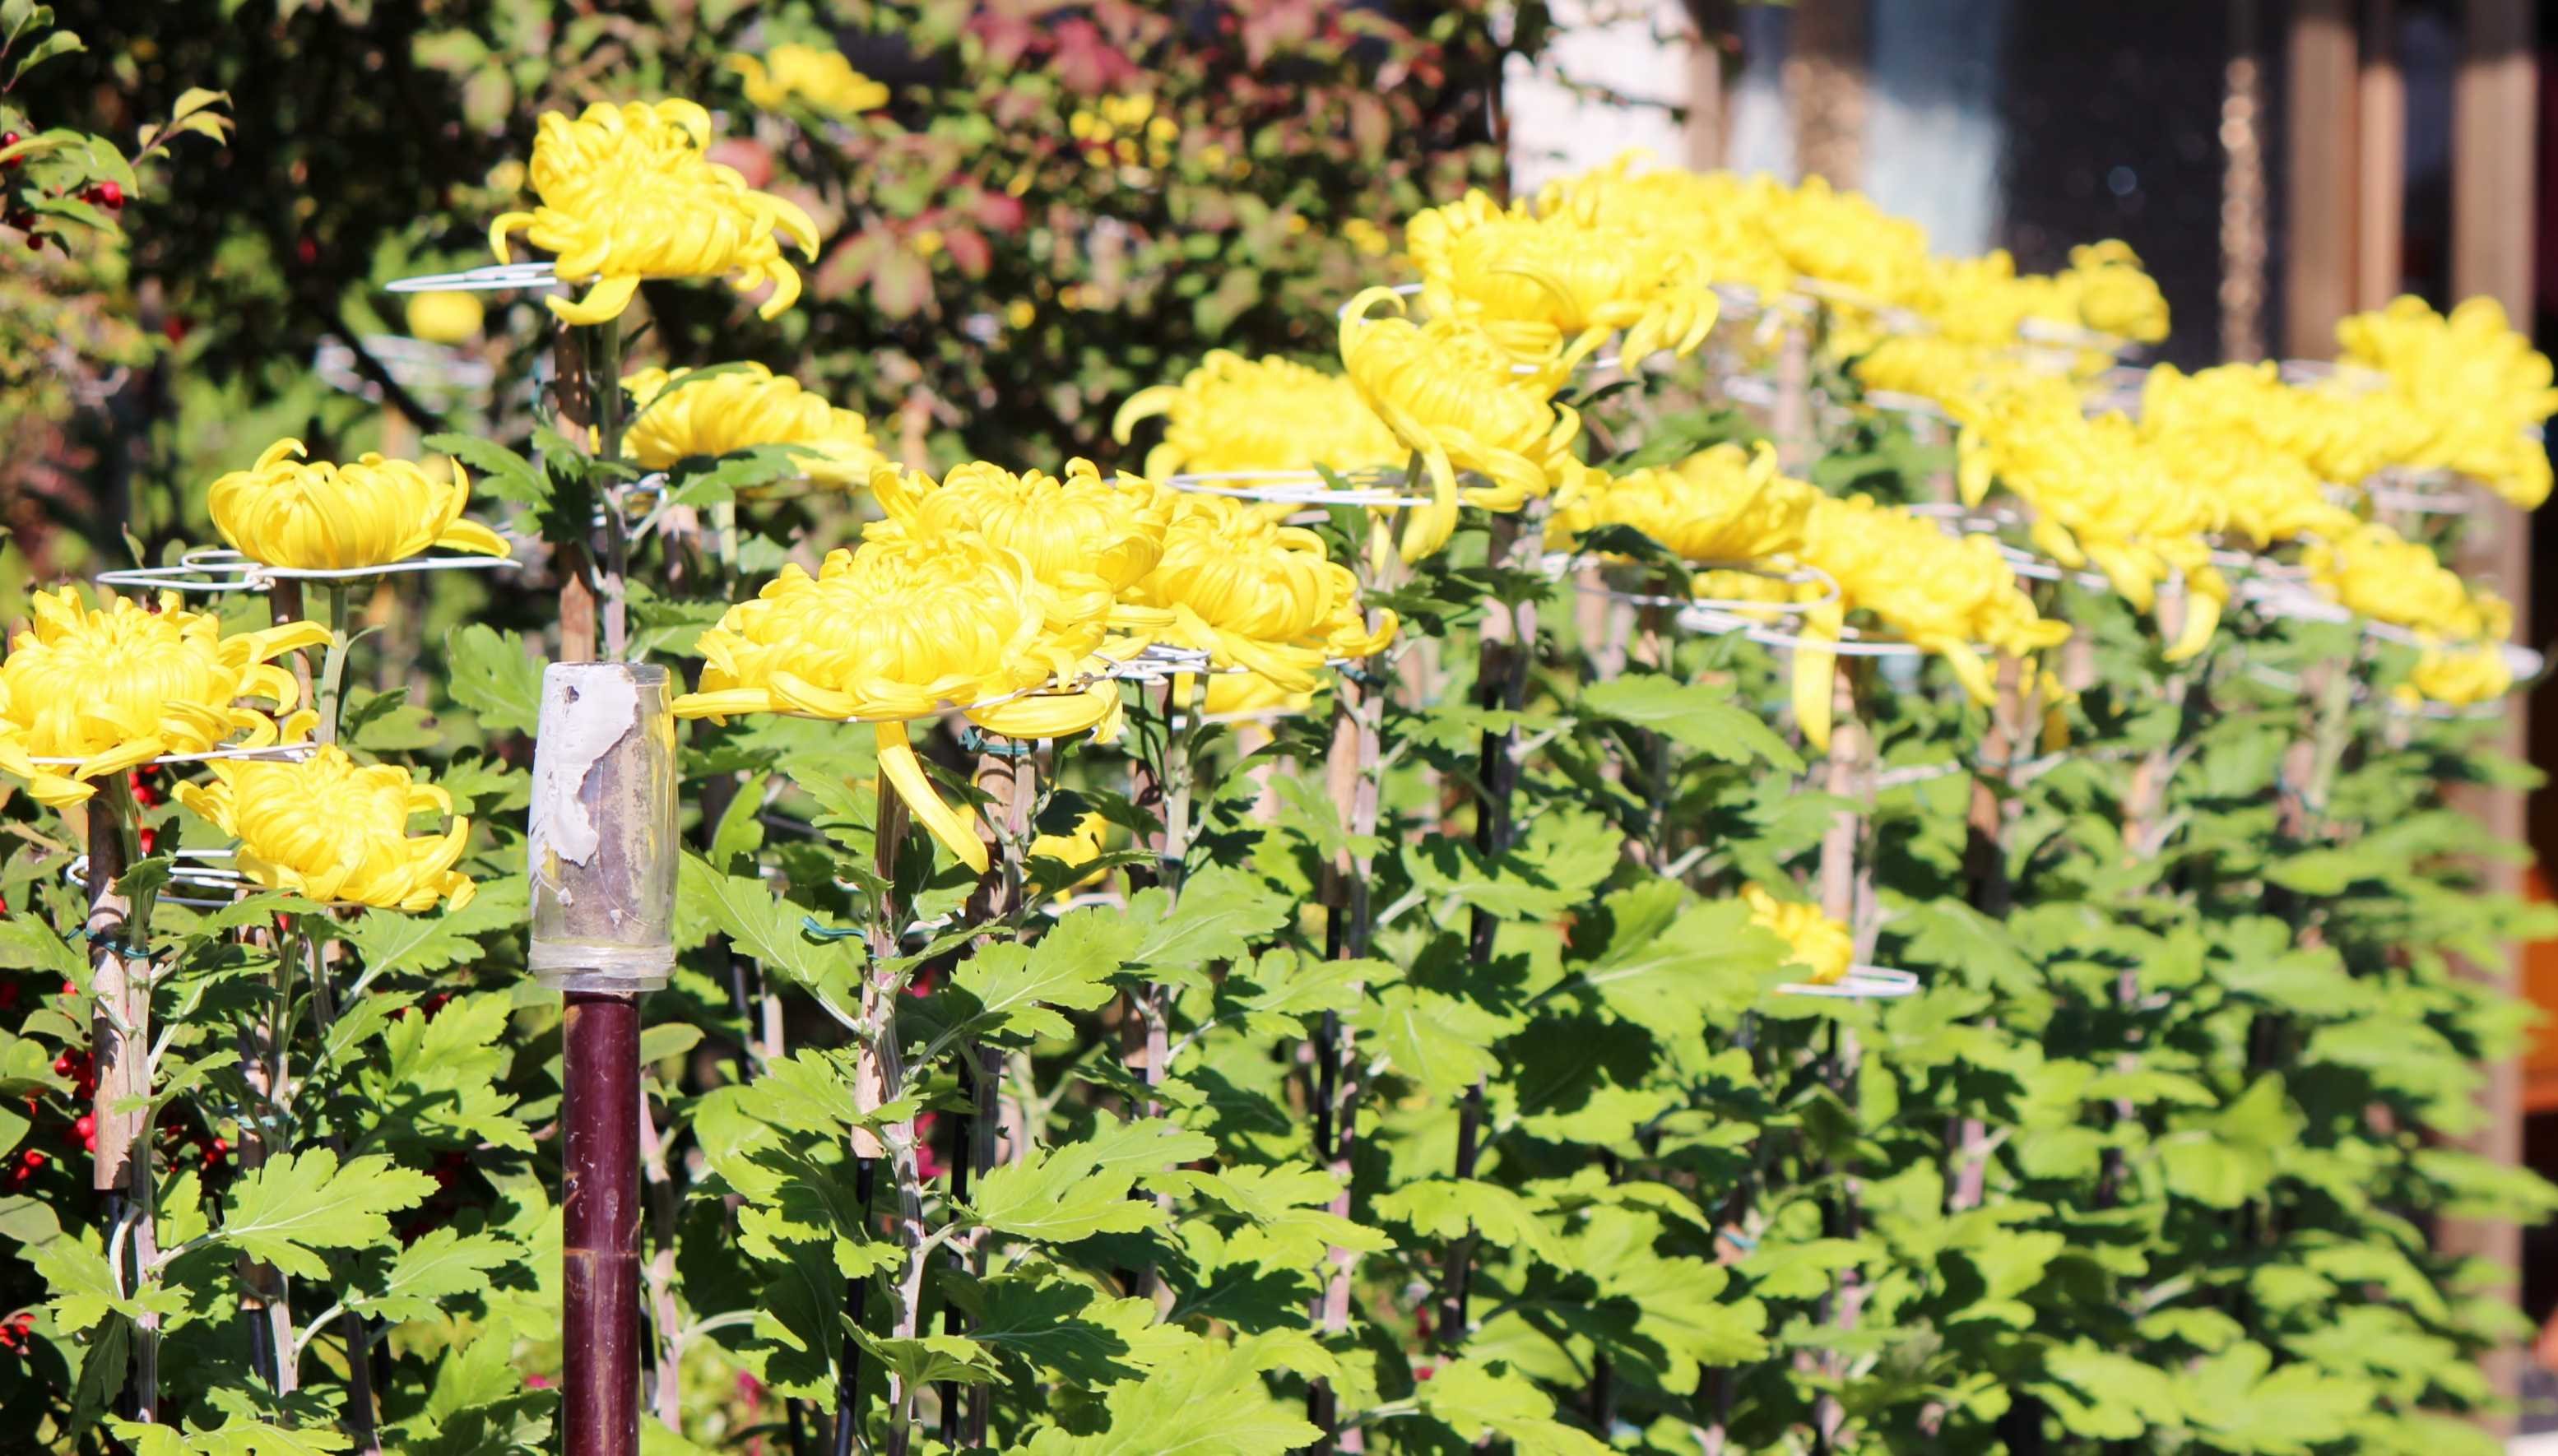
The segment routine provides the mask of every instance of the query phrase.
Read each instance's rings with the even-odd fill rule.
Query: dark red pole
[[[565,1261],[563,1334],[564,1360],[563,1429],[567,1456],[635,1456],[639,1443],[640,1296],[640,1198],[637,1178],[639,1107],[639,1017],[637,994],[574,992],[565,995],[562,1206]]]

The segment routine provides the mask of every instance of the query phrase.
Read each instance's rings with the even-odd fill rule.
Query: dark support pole
[[[564,1361],[563,1426],[567,1456],[633,1456],[639,1441],[640,1289],[639,1284],[640,1201],[638,1184],[639,1029],[638,996],[630,993],[570,993],[565,996],[563,1125]]]
[[[676,831],[670,674],[658,665],[553,664],[544,673],[528,841],[532,895],[531,971],[564,996],[562,1085],[563,1367],[562,1437],[565,1456],[635,1456],[639,1448],[640,1153],[640,998],[671,972]]]

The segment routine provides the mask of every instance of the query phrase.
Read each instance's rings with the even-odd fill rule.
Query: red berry
[[[148,858],[154,851],[156,840],[156,833],[153,829],[145,828],[139,833],[139,844],[142,854]]]
[[[22,1160],[23,1165],[29,1168],[41,1168],[47,1160],[46,1155],[41,1151],[30,1149],[23,1154]]]
[[[21,140],[20,134],[14,131],[0,132],[0,150],[15,145]],[[12,157],[0,163],[0,170],[17,170],[24,158]]]
[[[101,181],[88,190],[91,200],[112,210],[122,208],[125,199],[120,185],[112,181]]]
[[[26,239],[26,245],[30,251],[42,251],[45,241],[43,235],[30,232]]]
[[[69,1054],[65,1053],[57,1056],[52,1063],[52,1069],[57,1075],[68,1076],[71,1069],[71,1060]]]
[[[93,1133],[82,1136],[81,1143],[83,1150],[93,1153],[96,1145],[95,1137]]]
[[[76,1119],[72,1125],[76,1132],[83,1136],[88,1136],[93,1134],[95,1123],[94,1116],[85,1114]]]

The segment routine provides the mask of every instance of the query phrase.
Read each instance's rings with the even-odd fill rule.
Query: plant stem
[[[320,743],[333,744],[338,740],[342,711],[343,687],[351,643],[347,625],[347,585],[340,582],[323,582],[320,587],[326,602],[326,622],[331,634],[324,661],[323,672],[315,690],[314,710],[318,718],[316,736]]]
[[[1505,585],[1498,582],[1480,630],[1477,703],[1482,710],[1515,715],[1522,707],[1537,635],[1533,602],[1506,600]],[[1513,722],[1484,731],[1479,750],[1480,799],[1475,833],[1476,849],[1488,864],[1511,849],[1515,789],[1519,774],[1518,734]],[[1448,1248],[1442,1283],[1439,1340],[1449,1348],[1461,1343],[1467,1330],[1472,1257],[1480,1237],[1471,1229]],[[1453,1171],[1459,1179],[1473,1178],[1479,1161],[1486,1089],[1479,1079],[1462,1104]],[[1513,555],[1535,548],[1536,534],[1522,532],[1519,516],[1497,513],[1492,517],[1487,558],[1496,574],[1514,565]],[[1470,958],[1479,975],[1490,975],[1499,920],[1491,910],[1477,907],[1470,926]]]
[[[1343,834],[1350,841],[1326,867],[1327,957],[1334,960],[1360,960],[1368,954],[1373,934],[1372,854],[1352,848],[1375,835],[1384,680],[1364,664],[1339,672],[1336,679],[1333,733],[1327,759],[1327,784]],[[1341,1183],[1328,1211],[1346,1220],[1350,1214],[1358,1081],[1353,1038],[1334,1010],[1321,1016],[1315,1047],[1315,1158]],[[1327,1278],[1314,1313],[1328,1341],[1348,1333],[1352,1274],[1358,1261],[1354,1252],[1334,1244],[1326,1250]],[[1336,1393],[1327,1381],[1315,1380],[1308,1389],[1309,1420],[1324,1433],[1314,1449],[1322,1456],[1364,1450],[1362,1429],[1340,1422]]]

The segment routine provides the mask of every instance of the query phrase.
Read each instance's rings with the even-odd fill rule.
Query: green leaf
[[[771,971],[829,993],[849,994],[848,984],[859,976],[861,952],[847,943],[812,941],[805,933],[806,909],[779,897],[760,878],[720,873],[698,857],[687,853],[682,861],[679,891],[730,939],[733,951],[752,957]]]
[[[1494,1437],[1507,1441],[1517,1456],[1607,1456],[1611,1447],[1583,1431],[1555,1420],[1554,1402],[1532,1382],[1501,1364],[1469,1358],[1446,1363],[1415,1393],[1423,1412],[1451,1428],[1467,1445],[1480,1445]]]
[[[1475,1233],[1493,1246],[1518,1249],[1548,1263],[1564,1264],[1562,1243],[1517,1193],[1485,1180],[1435,1177],[1417,1181],[1373,1199],[1373,1208],[1378,1216],[1407,1223],[1422,1239],[1444,1242]]]
[[[947,1284],[951,1299],[972,1315],[971,1337],[998,1355],[1017,1359],[1071,1386],[1089,1389],[1133,1379],[1193,1344],[1193,1337],[1177,1327],[1156,1324],[1154,1302],[1145,1298],[1112,1298],[1048,1264],[1031,1261],[984,1280],[954,1279]]]
[[[1787,774],[1799,774],[1805,767],[1799,755],[1757,716],[1733,704],[1725,692],[1703,684],[1678,682],[1655,674],[1636,674],[1584,685],[1580,702],[1585,709],[1600,716],[1663,734],[1683,747],[1724,762],[1746,765],[1764,763]]]
[[[1281,1456],[1316,1441],[1323,1433],[1302,1418],[1302,1402],[1283,1403],[1271,1394],[1260,1374],[1272,1364],[1305,1357],[1305,1346],[1261,1336],[1237,1340],[1230,1348],[1205,1344],[1200,1352],[1162,1365],[1142,1381],[1110,1387],[1104,1400],[1106,1425],[1099,1433],[1079,1435],[1059,1429],[1042,1430],[1007,1456]]]
[[[1141,894],[1126,913],[1129,920],[1145,925],[1150,912],[1158,916],[1126,959],[1137,965],[1177,969],[1247,959],[1254,945],[1291,921],[1294,910],[1289,898],[1256,874],[1219,863],[1190,875],[1170,915],[1161,915],[1161,893]]]
[[[494,497],[537,511],[548,502],[548,482],[529,461],[512,451],[476,436],[441,432],[422,439],[425,448],[451,457],[481,474],[480,484]]]
[[[1135,1167],[1124,1165],[1104,1167],[1090,1144],[1072,1144],[1058,1149],[1033,1148],[1023,1160],[990,1171],[979,1181],[969,1208],[976,1224],[1023,1239],[1052,1243],[1070,1243],[1100,1233],[1133,1234],[1157,1227],[1164,1215],[1153,1203],[1129,1198],[1139,1174]]]
[[[1839,1239],[1814,1239],[1792,1244],[1773,1240],[1765,1241],[1737,1265],[1737,1271],[1750,1280],[1754,1291],[1769,1298],[1811,1299],[1829,1293],[1835,1272],[1858,1267],[1880,1252],[1863,1241]]]
[[[942,1382],[981,1384],[991,1381],[996,1374],[990,1354],[975,1341],[954,1335],[935,1334],[915,1338],[882,1338],[848,1325],[850,1332],[863,1349],[880,1362],[883,1370],[904,1380],[909,1388]]]
[[[85,47],[75,34],[66,31],[55,31],[37,42],[35,46],[22,55],[12,72],[9,85],[12,89],[34,68],[46,61],[61,56],[85,51]]]
[[[1507,1028],[1499,1017],[1473,1002],[1409,984],[1382,987],[1350,1020],[1374,1050],[1376,1067],[1412,1080],[1433,1097],[1445,1100],[1463,1095],[1480,1080],[1498,1072],[1502,1064],[1491,1049]]]
[[[496,1234],[461,1234],[450,1228],[430,1229],[395,1257],[374,1292],[349,1296],[349,1305],[393,1322],[434,1318],[445,1299],[486,1287],[489,1271],[514,1263],[521,1251]]]
[[[436,1191],[435,1181],[422,1173],[394,1166],[386,1155],[360,1156],[341,1166],[335,1153],[324,1147],[277,1154],[256,1170],[240,1177],[230,1188],[217,1238],[293,1276],[325,1280],[331,1272],[317,1251],[355,1249],[389,1243],[392,1231],[384,1215],[416,1206]]]
[[[542,661],[538,651],[517,634],[475,622],[455,627],[446,634],[447,687],[454,701],[476,713],[484,727],[493,731],[534,732],[538,723]]]
[[[1032,948],[1013,941],[984,947],[958,968],[951,982],[964,1025],[1007,1037],[1066,1037],[1072,1026],[1051,1006],[1090,1011],[1116,995],[1110,982],[1139,940],[1139,929],[1122,915],[1087,908],[1066,914]]]

